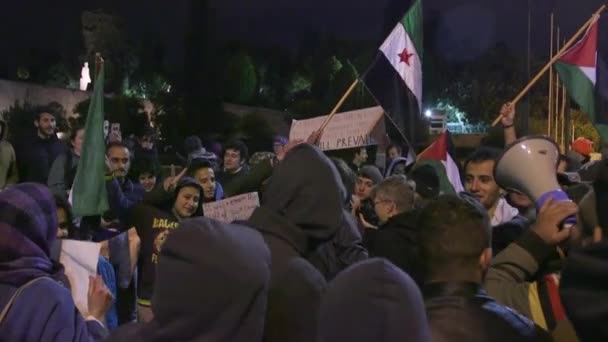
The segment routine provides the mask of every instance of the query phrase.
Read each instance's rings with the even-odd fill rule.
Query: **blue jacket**
[[[23,290],[15,300],[0,326],[0,341],[20,341],[24,342],[33,341],[101,341],[107,336],[107,330],[97,321],[85,321],[75,305],[69,290],[60,284],[50,279],[39,280]],[[0,312],[5,307],[17,288],[6,284],[0,284]]]
[[[143,201],[145,191],[142,186],[127,179],[121,186],[120,182],[115,178],[106,182],[106,186],[108,197],[108,204],[109,204],[112,216],[118,218],[121,224],[124,225],[129,220],[130,211],[134,206]]]

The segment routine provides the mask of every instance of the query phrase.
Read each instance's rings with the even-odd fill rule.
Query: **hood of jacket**
[[[338,172],[333,164],[318,148],[305,144],[296,147],[289,152],[286,157],[274,170],[269,180],[262,198],[261,207],[256,210],[248,222],[264,233],[277,236],[293,245],[299,252],[304,254],[313,251],[319,243],[331,239],[343,222],[343,206],[346,200],[346,193]],[[285,224],[276,224],[281,220]]]
[[[223,223],[202,217],[182,221],[179,229],[169,235],[163,246],[157,267],[155,285],[152,303],[154,318],[150,323],[140,325],[136,334],[145,341],[262,341],[267,297],[270,278],[270,254],[261,235],[256,230],[243,226]]]
[[[405,273],[389,262],[383,259],[376,258],[358,263],[339,274],[330,284],[322,300],[320,313],[319,342],[340,341],[360,342],[369,341],[416,341],[421,342],[430,341],[430,334],[423,302],[422,296],[415,282]],[[360,321],[362,317],[366,317],[364,321]]]

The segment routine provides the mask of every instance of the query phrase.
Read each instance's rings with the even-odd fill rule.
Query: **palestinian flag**
[[[441,134],[441,136],[419,155],[418,159],[419,161],[428,160],[435,160],[441,162],[445,169],[447,177],[455,192],[459,193],[464,191],[458,165],[455,160],[454,146],[451,138],[451,134],[447,130]]]
[[[396,26],[380,47],[379,51],[375,59],[361,79],[378,104],[380,104],[401,132],[406,132],[405,127],[409,124],[408,115],[420,115],[422,108],[421,104],[422,96],[422,62],[423,52],[422,9],[421,0],[415,0],[408,12]]]
[[[608,17],[599,17],[590,25],[584,37],[576,44],[564,53],[556,63],[555,66],[566,88],[569,95],[580,107],[582,111],[586,113],[599,133],[604,142],[608,142],[608,70],[606,62],[608,61]]]

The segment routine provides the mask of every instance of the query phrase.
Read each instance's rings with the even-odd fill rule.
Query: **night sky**
[[[32,47],[52,53],[60,53],[80,39],[80,15],[83,10],[99,8],[119,14],[127,19],[130,33],[135,40],[160,41],[164,45],[169,59],[176,63],[183,52],[184,44],[183,38],[189,1],[185,0],[62,0],[55,2],[44,0],[10,0],[0,13],[0,39],[5,47],[0,64],[14,61],[19,52]],[[303,33],[311,31],[333,34],[345,39],[382,41],[388,13],[403,13],[409,5],[410,0],[310,0],[304,1],[282,0],[209,0],[217,15],[217,34],[220,40],[238,40],[256,44],[279,44],[290,47],[296,46]],[[527,13],[527,0],[422,0],[425,11],[425,21],[432,20],[437,26],[436,37],[425,36],[429,43],[449,59],[474,59],[481,51],[504,41],[513,53],[524,54],[526,47]],[[546,55],[548,47],[549,14],[554,7],[563,31],[572,34],[600,4],[602,0],[532,0],[532,42],[534,55]]]

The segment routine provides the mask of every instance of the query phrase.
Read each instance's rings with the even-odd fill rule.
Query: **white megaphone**
[[[537,211],[550,197],[555,201],[570,201],[569,197],[561,188],[557,179],[557,167],[559,160],[559,147],[551,138],[544,136],[532,136],[521,138],[508,146],[496,162],[494,170],[494,177],[497,184],[505,190],[513,190],[525,194],[536,202]],[[569,216],[563,224],[576,224],[576,216]]]

